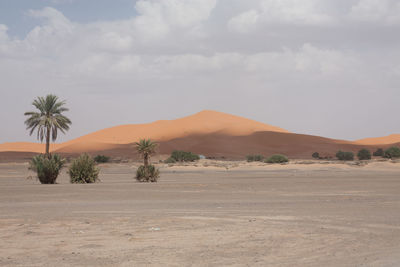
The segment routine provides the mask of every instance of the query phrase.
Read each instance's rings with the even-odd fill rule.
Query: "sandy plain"
[[[41,185],[34,179],[26,178],[33,174],[28,172],[26,163],[0,163],[0,266],[400,266],[400,163],[384,162],[374,162],[364,166],[341,164],[312,164],[308,161],[293,162],[287,165],[269,165],[239,162],[219,162],[204,160],[198,163],[185,166],[160,165],[162,176],[158,184],[141,184],[134,181],[135,164],[130,163],[101,165],[101,183],[88,185],[70,185],[65,169],[55,185]]]

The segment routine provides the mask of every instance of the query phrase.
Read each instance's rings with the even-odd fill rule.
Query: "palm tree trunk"
[[[48,156],[50,155],[49,151],[50,145],[50,129],[51,131],[50,127],[47,127],[46,142],[46,155]]]
[[[144,166],[147,170],[148,162],[148,154],[144,154]]]

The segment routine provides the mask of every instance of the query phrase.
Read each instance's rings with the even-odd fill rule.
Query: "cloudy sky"
[[[0,143],[12,141],[33,141],[25,129],[23,113],[32,109],[31,102],[35,97],[53,93],[66,100],[71,112],[67,113],[73,122],[72,128],[63,141],[103,128],[122,124],[150,122],[161,119],[173,119],[209,109],[235,114],[285,128],[291,131],[337,138],[351,139],[400,133],[399,107],[400,97],[400,2],[395,0],[114,0],[0,0]]]

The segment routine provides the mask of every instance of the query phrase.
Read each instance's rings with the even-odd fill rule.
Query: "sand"
[[[101,183],[89,185],[69,185],[65,171],[61,174],[58,185],[41,185],[34,179],[28,179],[27,163],[0,164],[0,266],[282,266],[398,266],[400,262],[400,163],[375,162],[362,167],[348,164],[314,164],[310,161],[299,161],[286,165],[268,165],[257,163],[201,161],[187,166],[174,166],[160,165],[162,176],[158,184],[139,184],[132,179],[136,167],[131,164],[111,164],[101,165]]]
[[[244,159],[247,154],[260,154],[267,156],[274,154],[284,154],[292,158],[310,158],[314,152],[319,152],[321,156],[334,158],[337,150],[351,151],[355,153],[364,148],[374,150],[400,144],[391,143],[400,140],[396,135],[384,138],[361,140],[354,142],[295,133],[291,133],[284,129],[233,115],[214,111],[203,111],[181,119],[158,121],[147,124],[141,124],[123,125],[101,130],[60,144],[51,144],[50,148],[52,153],[58,153],[66,157],[75,157],[82,153],[89,153],[93,155],[102,154],[116,158],[129,159],[137,158],[133,144],[143,138],[149,138],[160,144],[158,152],[166,157],[174,150],[190,151],[207,157],[231,159]],[[25,159],[27,153],[43,153],[46,145],[34,143],[0,143],[0,162]],[[19,158],[16,152],[21,153]]]
[[[56,144],[51,146],[51,151],[57,151],[60,153],[79,153],[84,150],[106,150],[112,148],[113,145],[126,144],[130,144],[136,142],[142,138],[149,138],[160,142],[192,135],[202,135],[216,133],[225,134],[231,136],[247,135],[259,131],[289,132],[287,130],[241,117],[216,111],[205,110],[190,116],[174,120],[163,120],[145,124],[134,124],[117,126],[101,130],[61,144]],[[10,151],[19,152],[34,152],[41,153],[44,149],[43,144],[24,142],[8,143],[0,144],[0,152],[6,152]]]
[[[363,139],[356,141],[356,143],[364,145],[374,145],[381,144],[385,145],[392,144],[400,143],[400,134],[394,134],[389,136],[374,138],[369,138]]]

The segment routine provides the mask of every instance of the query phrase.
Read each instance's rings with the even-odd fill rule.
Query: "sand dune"
[[[45,150],[45,144],[43,143],[22,142],[21,142],[9,142],[11,143],[6,143],[0,144],[0,152],[24,152],[43,153]],[[51,144],[51,150],[56,150],[62,146],[59,144]]]
[[[135,142],[142,138],[150,138],[159,141],[164,141],[176,138],[179,138],[191,135],[201,135],[219,132],[228,135],[236,136],[252,134],[257,131],[289,132],[283,129],[244,118],[220,112],[206,110],[190,116],[174,120],[162,120],[147,124],[141,124],[123,125],[105,129],[86,135],[63,144],[64,147],[75,143],[86,142],[93,142],[109,144],[127,144]]]
[[[326,156],[334,156],[339,149],[343,150],[356,151],[364,147],[372,149],[379,147],[384,148],[393,143],[400,142],[400,135],[396,135],[380,138],[365,139],[354,142],[326,138],[308,135],[290,133],[284,129],[233,115],[214,111],[203,111],[196,114],[179,119],[158,121],[147,124],[141,124],[123,125],[101,130],[61,144],[51,144],[51,151],[63,154],[74,155],[86,152],[94,155],[100,153],[115,157],[130,158],[135,157],[134,143],[142,138],[150,138],[160,143],[159,152],[163,154],[168,154],[177,149],[190,151],[211,157],[242,158],[246,155],[252,153],[267,155],[278,153],[286,154],[290,157],[303,158],[309,158],[314,151]],[[2,152],[2,158],[7,158],[6,152],[13,152],[13,158],[17,157],[19,151],[25,158],[28,153],[41,153],[45,150],[44,144],[22,142],[20,143],[8,143],[0,144],[0,152]]]
[[[176,120],[162,120],[147,124],[139,124],[123,125],[105,129],[83,136],[61,144],[51,144],[51,151],[56,151],[62,153],[76,153],[106,150],[113,148],[113,145],[128,144],[135,142],[142,138],[149,138],[159,141],[164,141],[194,135],[202,135],[214,133],[219,133],[231,136],[249,135],[257,131],[265,131],[288,132],[284,129],[241,117],[215,111],[206,110],[196,114]],[[12,151],[17,152],[31,152],[40,153],[44,151],[44,145],[35,143],[20,142],[18,143],[8,143],[0,144],[0,152]]]
[[[371,138],[367,138],[359,140],[356,141],[357,144],[370,145],[378,145],[380,144],[385,145],[389,144],[400,143],[400,134],[394,134],[392,135],[391,135],[383,137]]]
[[[252,154],[261,154],[266,156],[274,154],[284,154],[292,158],[311,158],[312,152],[318,152],[323,156],[334,157],[338,150],[352,151],[355,152],[362,148],[376,149],[376,146],[358,145],[350,142],[325,138],[316,136],[305,135],[289,133],[269,132],[256,132],[250,135],[238,136],[232,136],[219,133],[215,133],[204,135],[193,135],[159,142],[159,153],[163,155],[168,155],[175,149],[189,151],[209,157],[235,159],[243,159],[245,155]],[[135,157],[133,144],[122,144],[108,150],[96,151],[115,157],[125,157],[130,154],[130,157]]]

